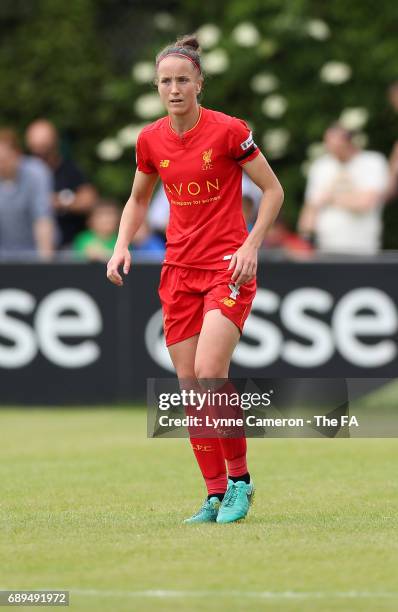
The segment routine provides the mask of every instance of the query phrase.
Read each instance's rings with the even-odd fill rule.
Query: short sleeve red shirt
[[[137,168],[144,173],[159,173],[170,205],[170,218],[167,230],[167,245],[164,263],[189,267],[218,270],[228,268],[230,256],[242,245],[248,234],[242,212],[242,166],[260,153],[253,140],[251,132],[244,121],[225,114],[200,107],[200,116],[195,126],[180,137],[171,127],[169,118],[165,117],[147,126],[141,131],[137,143]]]

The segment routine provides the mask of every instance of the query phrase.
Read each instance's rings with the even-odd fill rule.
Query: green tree
[[[15,125],[22,132],[29,122],[38,117],[46,117],[54,121],[63,134],[73,139],[79,154],[87,163],[94,145],[98,137],[97,132],[101,124],[101,111],[98,107],[98,91],[106,74],[106,65],[96,30],[96,10],[94,0],[71,0],[67,2],[56,0],[41,0],[28,3],[2,3],[1,24],[0,77],[1,123]],[[104,125],[104,133],[110,127]]]

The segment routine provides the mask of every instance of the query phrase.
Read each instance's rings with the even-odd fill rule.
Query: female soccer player
[[[124,286],[119,267],[128,275],[131,264],[129,245],[144,219],[154,186],[159,175],[170,203],[170,218],[167,234],[167,249],[162,269],[159,293],[163,308],[166,343],[179,380],[227,379],[231,357],[249,313],[256,289],[257,252],[283,201],[282,187],[253,140],[251,132],[244,121],[203,107],[197,102],[203,83],[199,44],[194,36],[186,36],[161,51],[156,58],[158,92],[168,115],[143,128],[136,143],[137,168],[130,196],[122,214],[117,242],[107,270],[107,279],[119,286]],[[185,522],[232,522],[246,517],[254,489],[246,463],[246,440],[243,436],[235,438],[191,438],[192,447],[207,487],[208,495],[201,509]],[[257,220],[249,235],[243,219],[241,185],[243,165],[245,171],[263,192]]]

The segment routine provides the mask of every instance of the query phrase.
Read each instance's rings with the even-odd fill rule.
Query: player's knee
[[[206,361],[207,362],[201,361],[195,362],[195,375],[198,380],[208,380],[226,378],[227,376],[224,366],[210,360]]]
[[[177,376],[181,387],[185,389],[187,389],[194,388],[194,384],[196,380],[196,376],[194,371],[190,369],[186,369],[182,368],[177,370]]]

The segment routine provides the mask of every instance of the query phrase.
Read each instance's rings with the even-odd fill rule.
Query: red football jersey
[[[256,157],[260,152],[253,140],[251,132],[244,121],[225,114],[200,107],[200,116],[195,126],[180,136],[172,129],[168,115],[142,129],[137,142],[137,167],[141,172],[159,174],[170,204],[170,218],[167,230],[167,245],[164,263],[188,267],[219,270],[228,267],[230,256],[242,245],[248,234],[242,211],[242,165]]]

